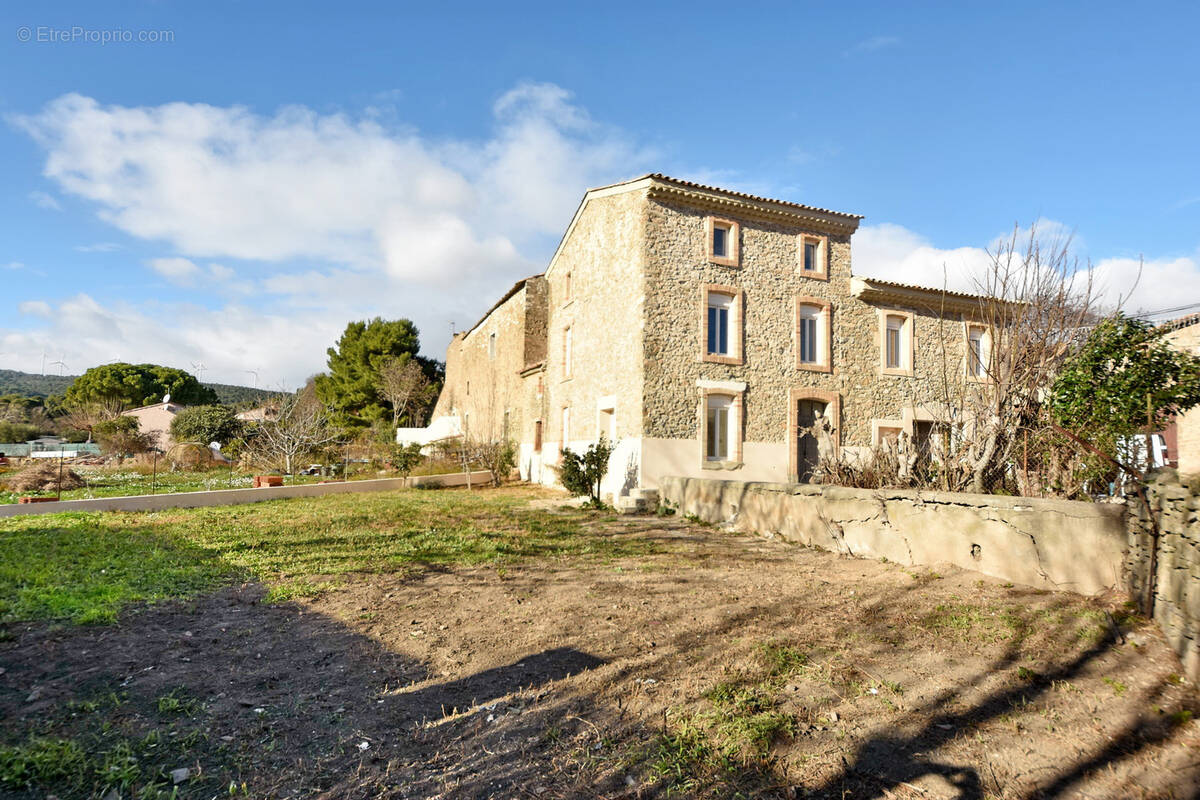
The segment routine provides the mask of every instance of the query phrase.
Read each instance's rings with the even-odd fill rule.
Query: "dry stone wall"
[[[1144,602],[1153,597],[1153,616],[1182,660],[1187,676],[1194,682],[1200,682],[1200,496],[1181,482],[1176,471],[1168,469],[1159,472],[1146,488],[1151,514],[1144,504],[1132,499],[1130,503],[1127,568],[1131,593]]]
[[[659,483],[662,501],[681,512],[743,532],[777,535],[800,544],[861,557],[883,558],[906,565],[950,564],[1030,586],[1094,595],[1121,588],[1126,534],[1123,505],[904,490],[866,490],[792,483],[765,483],[669,477]]]

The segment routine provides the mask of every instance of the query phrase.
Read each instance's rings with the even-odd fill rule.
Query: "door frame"
[[[789,481],[799,482],[798,463],[798,422],[797,405],[800,400],[814,400],[826,403],[827,409],[832,409],[831,417],[833,426],[832,436],[836,455],[840,455],[842,436],[841,413],[841,398],[839,393],[819,390],[809,387],[795,387],[788,392],[788,423],[787,436]]]

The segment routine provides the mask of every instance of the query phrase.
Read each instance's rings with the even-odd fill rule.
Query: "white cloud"
[[[324,351],[342,331],[345,320],[262,312],[243,305],[228,305],[216,314],[200,306],[181,304],[145,308],[122,302],[106,307],[87,294],[79,294],[52,307],[46,304],[43,327],[22,331],[0,332],[0,351],[18,357],[5,359],[16,369],[39,370],[41,350],[62,354],[61,358],[75,370],[117,359],[159,363],[193,371],[191,365],[203,360],[206,380],[244,383],[246,368],[261,368],[259,386],[294,389],[309,374],[318,370]]]
[[[74,248],[77,252],[89,253],[96,252],[112,252],[121,248],[119,244],[108,242],[102,242],[89,245],[81,245]]]
[[[844,51],[843,56],[850,56],[861,53],[871,52],[890,47],[900,45],[901,39],[895,36],[880,35],[867,38],[856,43]]]
[[[2,265],[4,269],[11,270],[21,270],[26,269],[26,265],[22,262],[16,261],[11,261]]]
[[[226,282],[232,280],[236,273],[233,269],[223,265],[215,263],[210,263],[208,267],[209,272],[214,279],[221,282]]]
[[[196,278],[200,272],[200,268],[189,259],[178,257],[158,258],[149,260],[147,264],[151,269],[164,277],[170,282],[179,286],[190,287],[195,285]]]
[[[23,314],[45,317],[49,316],[51,312],[49,304],[44,301],[24,301],[18,304],[18,310]]]
[[[932,246],[925,238],[899,225],[886,223],[861,227],[852,239],[852,266],[854,274],[931,287],[970,292],[979,292],[978,279],[987,272],[990,262],[989,249],[993,252],[1003,243],[1010,243],[1014,233],[995,237],[986,247],[965,247],[943,249]],[[1126,313],[1141,313],[1175,308],[1200,299],[1200,255],[1143,260],[1127,257],[1105,258],[1091,265],[1092,290],[1101,306],[1115,307],[1119,304]],[[1071,253],[1077,253],[1083,241],[1064,224],[1043,218],[1035,223],[1039,241],[1067,244]],[[1015,235],[1016,247],[1019,253],[1030,236],[1030,228],[1018,228]],[[1156,322],[1195,311],[1177,311],[1156,316]],[[1081,258],[1078,266],[1086,269],[1087,261]]]
[[[945,249],[935,247],[923,237],[899,225],[885,223],[877,225],[863,225],[852,238],[852,270],[856,275],[957,291],[973,291],[976,285],[975,281],[990,261],[985,249],[976,247]]]
[[[62,96],[35,114],[9,119],[46,149],[44,172],[60,192],[84,199],[99,217],[127,234],[169,246],[176,256],[148,261],[148,267],[172,282],[225,298],[218,311],[140,304],[100,304],[84,293],[70,309],[84,318],[35,335],[49,338],[70,335],[100,362],[120,356],[150,360],[151,351],[181,363],[227,364],[226,380],[244,380],[243,368],[279,364],[278,372],[293,384],[323,367],[324,349],[335,341],[347,322],[375,315],[412,318],[423,331],[424,352],[441,358],[453,319],[459,327],[470,324],[515,280],[542,269],[586,188],[643,173],[649,157],[619,131],[594,122],[560,86],[527,83],[503,94],[492,106],[493,132],[480,140],[440,140],[380,120],[399,116],[368,111],[358,118],[291,107],[266,116],[245,108],[176,103],[146,107],[109,106],[76,94]],[[212,347],[213,330],[230,331],[230,340]],[[78,250],[102,253],[107,247],[91,244]],[[237,259],[236,269],[220,262]]]
[[[1095,285],[1109,303],[1123,302],[1123,309],[1128,313],[1156,312],[1200,301],[1200,252],[1196,256],[1145,260],[1125,257],[1103,259],[1094,265]],[[1160,314],[1152,319],[1159,322],[1186,314],[1199,312],[1200,307]]]
[[[103,106],[93,99],[72,93],[56,99],[36,115],[13,118],[48,151],[44,174],[66,192],[91,201],[102,218],[138,238],[166,241],[184,256],[274,261],[302,258],[365,269],[382,267],[409,280],[437,280],[467,271],[513,271],[526,265],[515,256],[525,237],[561,231],[586,185],[628,175],[638,155],[619,133],[592,122],[560,86],[524,83],[501,97],[494,106],[495,136],[483,142],[432,142],[409,130],[388,129],[373,121],[291,107],[267,118],[244,108],[175,103],[154,107]],[[432,234],[414,264],[413,247],[421,230]]]
[[[57,200],[47,192],[36,190],[29,193],[29,197],[32,202],[39,207],[44,209],[57,211],[61,211],[61,206]]]

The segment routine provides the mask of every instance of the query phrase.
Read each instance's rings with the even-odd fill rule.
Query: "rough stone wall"
[[[1155,554],[1154,526],[1144,504],[1136,500],[1130,502],[1127,567],[1129,591],[1142,602],[1152,592],[1154,603],[1153,617],[1163,630],[1168,641],[1181,657],[1188,679],[1200,683],[1200,496],[1181,483],[1175,470],[1166,469],[1159,472],[1147,487],[1147,498],[1157,520],[1158,540]]]
[[[548,298],[548,283],[542,275],[526,279],[524,290],[525,298],[525,323],[524,364],[528,367],[544,361],[547,354]]]
[[[1200,408],[1193,408],[1176,418],[1178,466],[1180,472],[1186,475],[1200,475]],[[1166,335],[1166,339],[1177,347],[1193,354],[1200,355],[1200,324],[1192,324],[1172,331]]]
[[[805,277],[797,270],[797,238],[802,232],[821,235],[821,231],[742,218],[733,210],[721,213],[741,225],[741,267],[711,265],[706,256],[705,218],[712,212],[654,200],[649,203],[647,243],[645,435],[676,439],[697,438],[697,379],[744,381],[748,386],[744,396],[744,441],[782,443],[787,441],[789,389],[806,388],[840,393],[842,405],[842,445],[870,446],[872,419],[900,419],[905,408],[929,405],[945,399],[947,383],[941,377],[949,373],[952,393],[961,380],[965,343],[961,316],[941,318],[933,308],[895,307],[915,313],[915,376],[880,375],[879,307],[855,299],[851,293],[851,237],[828,236],[827,281]],[[745,292],[744,365],[726,365],[701,361],[700,301],[703,284],[735,285]],[[832,373],[824,374],[796,368],[794,296],[805,295],[832,302]]]
[[[570,442],[584,443],[596,440],[601,398],[614,398],[618,438],[641,436],[642,414],[641,410],[643,311],[643,252],[646,204],[645,191],[631,191],[590,200],[575,222],[546,277],[548,288],[548,348],[545,377],[549,418],[545,424],[545,439],[556,450],[562,442],[562,407],[570,407]],[[564,341],[566,328],[571,327],[572,371],[567,375],[564,366]]]
[[[659,482],[662,501],[681,512],[740,531],[779,536],[801,544],[862,557],[884,558],[906,565],[950,564],[1030,586],[1093,595],[1121,588],[1126,536],[1123,505],[902,490],[876,491],[791,483],[758,483],[669,476]]]
[[[434,412],[434,417],[452,415],[460,417],[466,434],[476,439],[487,440],[500,439],[504,434],[504,414],[508,411],[508,438],[517,442],[532,437],[532,422],[527,412],[525,384],[519,373],[525,368],[527,283],[467,333],[456,335],[447,350],[445,383]],[[490,338],[495,333],[495,358],[490,355]]]

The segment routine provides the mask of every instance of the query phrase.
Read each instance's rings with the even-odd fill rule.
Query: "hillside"
[[[41,375],[11,370],[0,369],[0,395],[13,394],[44,397],[51,395],[62,395],[77,376]],[[243,386],[214,383],[203,384],[214,390],[222,404],[233,404],[258,401],[281,393]]]

